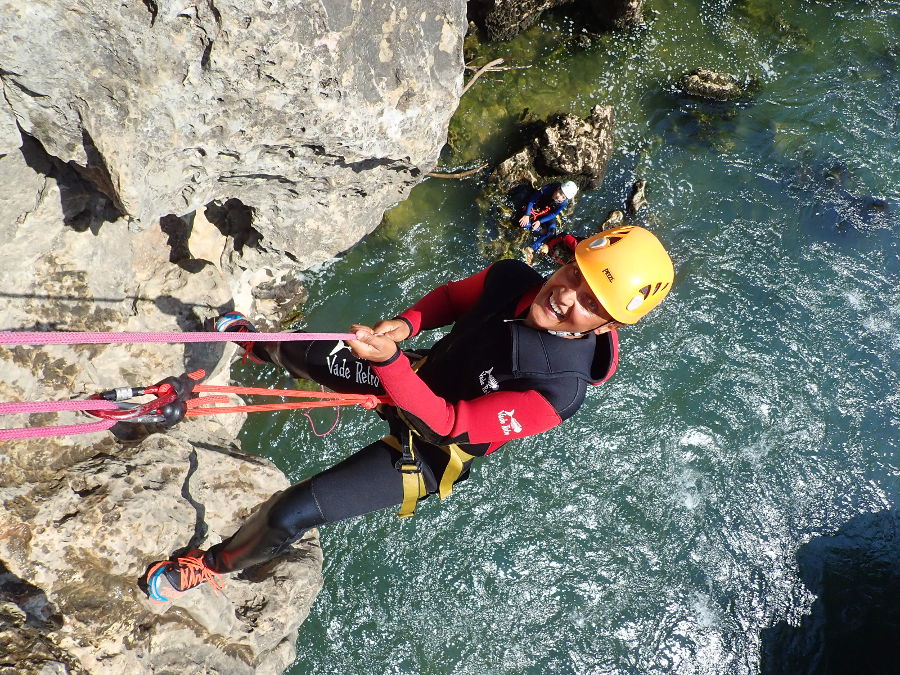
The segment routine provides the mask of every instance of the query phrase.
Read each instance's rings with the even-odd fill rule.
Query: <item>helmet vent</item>
[[[607,245],[613,245],[626,236],[633,228],[633,226],[620,226],[622,227],[617,227],[604,232],[604,237],[607,241]]]

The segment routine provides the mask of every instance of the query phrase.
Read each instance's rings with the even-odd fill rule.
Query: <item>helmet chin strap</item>
[[[612,321],[606,321],[593,329],[582,332],[560,331],[556,331],[545,328],[545,332],[555,336],[566,338],[581,338],[586,336],[594,331],[607,325],[614,322]],[[504,322],[524,321],[524,318],[514,318],[512,319],[503,319]]]
[[[584,332],[557,331],[549,330],[549,329],[545,331],[552,335],[560,337],[571,337],[578,338],[586,336],[590,331]]]
[[[615,322],[611,320],[608,320],[593,329],[587,331],[581,332],[559,331],[547,330],[546,332],[556,336],[578,338],[584,337],[596,330]]]

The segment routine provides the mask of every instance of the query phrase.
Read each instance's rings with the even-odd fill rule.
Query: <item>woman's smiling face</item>
[[[582,276],[577,264],[573,262],[562,267],[547,280],[532,303],[524,323],[535,329],[577,333],[583,333],[608,326],[614,327],[613,320],[591,290]]]

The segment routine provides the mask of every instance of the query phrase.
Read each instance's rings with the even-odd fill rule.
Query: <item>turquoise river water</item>
[[[473,476],[446,501],[428,500],[410,520],[385,512],[322,528],[325,586],[300,634],[292,673],[446,673],[473,675],[508,673],[705,674],[899,672],[893,646],[900,635],[898,549],[898,327],[900,323],[900,166],[900,1],[650,0],[646,28],[628,33],[592,35],[567,14],[553,14],[509,44],[473,47],[469,58],[479,65],[499,56],[522,69],[487,74],[466,94],[452,124],[446,169],[502,160],[511,148],[514,126],[526,108],[539,117],[562,111],[585,115],[594,103],[614,105],[617,146],[602,187],[579,195],[568,226],[583,235],[623,202],[636,178],[646,179],[649,204],[635,218],[668,243],[676,265],[676,290],[648,320],[621,332],[621,362],[613,380],[591,392],[581,412],[552,433],[510,444],[475,468]],[[464,180],[427,179],[362,243],[306,278],[310,294],[300,326],[330,331],[395,315],[435,285],[475,272],[490,262],[479,244],[496,233],[475,207],[485,181],[477,177]],[[294,481],[327,467],[384,432],[371,413],[350,410],[332,434],[319,439],[301,414],[253,416],[241,434],[245,449],[272,458]],[[759,81],[758,92],[736,104],[702,102],[676,93],[678,76],[700,66]],[[235,379],[281,387],[283,375],[272,368],[242,367]],[[333,413],[316,411],[317,427],[330,427]]]

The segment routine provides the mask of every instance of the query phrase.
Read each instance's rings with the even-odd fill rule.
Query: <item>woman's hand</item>
[[[518,222],[520,227],[525,228],[529,228],[530,218],[527,214],[521,217]]]
[[[409,337],[410,333],[409,325],[405,321],[394,319],[383,320],[376,323],[373,330],[377,333],[389,338],[397,344]]]
[[[390,359],[397,353],[398,349],[395,341],[386,335],[376,335],[375,329],[362,325],[355,324],[350,327],[350,331],[357,335],[356,339],[346,342],[355,356],[376,363],[381,363]]]

